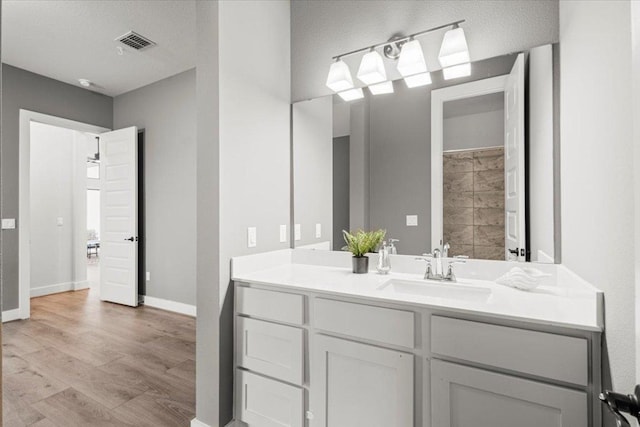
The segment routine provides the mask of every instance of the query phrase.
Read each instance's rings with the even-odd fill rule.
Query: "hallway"
[[[195,413],[195,319],[176,314],[142,306],[136,309],[99,301],[98,290],[94,286],[89,290],[57,294],[31,299],[31,320],[10,322],[3,325],[3,418],[5,427],[38,426],[188,426]]]

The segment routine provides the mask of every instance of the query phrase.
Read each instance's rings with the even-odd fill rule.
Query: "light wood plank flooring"
[[[3,427],[32,426],[36,427],[111,426],[188,426],[195,413],[195,319],[147,307],[132,308],[101,302],[96,298],[97,292],[86,290],[31,299],[32,319],[4,324],[2,330],[3,366]]]

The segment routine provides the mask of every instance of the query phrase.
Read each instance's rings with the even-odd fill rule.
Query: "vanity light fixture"
[[[456,65],[470,62],[470,56],[464,30],[455,24],[452,29],[446,32],[444,36],[438,58],[441,65],[444,68],[450,67]]]
[[[382,56],[372,48],[370,52],[364,55],[361,61],[358,71],[357,76],[359,80],[368,85],[384,82],[386,79],[386,72]]]
[[[350,89],[354,87],[352,77],[348,66],[345,62],[338,58],[333,64],[332,62],[329,72],[326,83],[326,85],[335,92],[338,92]]]
[[[470,76],[471,74],[471,64],[467,62],[462,64],[456,65],[442,69],[444,79],[447,80],[463,77]]]
[[[370,92],[374,95],[389,94],[394,92],[393,83],[392,81],[387,81],[373,85],[370,85],[368,88]]]
[[[421,44],[414,38],[439,30],[448,29],[444,36],[442,44],[438,57],[443,69],[444,78],[448,79],[470,75],[470,57],[465,35],[463,29],[458,26],[466,21],[459,20],[406,36],[396,34],[386,42],[347,52],[333,57],[334,62],[330,67],[326,85],[340,96],[344,100],[349,101],[362,98],[363,94],[362,88],[354,88],[354,83],[348,66],[341,58],[368,51],[362,58],[357,74],[357,78],[369,87],[370,92],[374,95],[393,92],[393,83],[388,81],[383,58],[376,49],[383,48],[386,57],[392,60],[398,60],[397,68],[409,88],[423,86],[431,83],[431,77],[426,63]]]
[[[353,88],[355,89],[345,90],[347,91],[338,92],[338,95],[345,101],[351,101],[359,99],[363,99],[364,95],[362,88]]]

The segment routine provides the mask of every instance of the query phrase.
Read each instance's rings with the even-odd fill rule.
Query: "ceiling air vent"
[[[115,39],[129,47],[139,51],[156,45],[156,43],[141,35],[133,31],[129,31],[129,32]]]

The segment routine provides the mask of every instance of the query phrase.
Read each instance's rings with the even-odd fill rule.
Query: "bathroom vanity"
[[[602,324],[602,293],[557,265],[544,266],[552,276],[549,283],[530,293],[495,284],[489,279],[512,267],[507,262],[473,261],[458,269],[459,283],[438,283],[423,280],[420,271],[425,266],[411,257],[393,256],[394,273],[354,275],[349,268],[350,257],[345,253],[297,249],[237,258],[232,262],[235,289],[235,418],[251,426],[334,427],[350,426],[441,427],[449,426],[594,427],[601,426],[601,408],[596,396],[600,390],[600,352]]]

